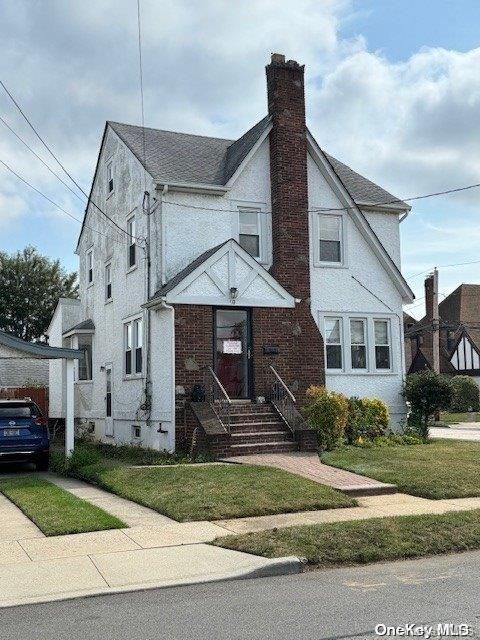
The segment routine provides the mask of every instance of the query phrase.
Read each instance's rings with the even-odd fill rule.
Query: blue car
[[[48,421],[42,414],[38,406],[31,399],[17,400],[0,400],[0,462],[23,461],[30,461],[35,463],[38,470],[47,470],[49,462],[49,444]]]

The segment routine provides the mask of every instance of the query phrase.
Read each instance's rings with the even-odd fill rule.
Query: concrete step
[[[285,431],[290,432],[290,431],[283,421],[277,420],[276,421],[262,422],[252,422],[236,423],[231,423],[231,432],[233,433],[249,431],[256,431],[260,432],[267,431]]]
[[[270,421],[274,421],[279,419],[278,413],[274,412],[265,412],[239,413],[234,412],[230,414],[231,421],[232,423],[253,421],[254,422]]]

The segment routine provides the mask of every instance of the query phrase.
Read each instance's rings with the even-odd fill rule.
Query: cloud
[[[477,125],[480,113],[480,49],[463,52],[424,47],[402,62],[391,62],[380,52],[371,50],[361,34],[352,38],[341,37],[342,24],[355,22],[355,3],[350,0],[262,0],[194,2],[190,0],[142,0],[142,28],[146,124],[155,127],[235,138],[266,113],[264,66],[274,50],[306,64],[308,122],[322,147],[402,198],[480,181],[480,131]],[[140,124],[140,111],[136,3],[131,0],[87,0],[83,2],[4,0],[0,3],[0,34],[2,41],[0,74],[45,138],[88,192],[104,123],[108,119]],[[414,202],[414,212],[403,227],[407,271],[411,273],[439,262],[450,249],[465,253],[472,236],[468,231],[477,221],[478,192],[473,191],[435,202],[436,209]],[[59,204],[80,218],[84,207],[0,124],[0,156]],[[50,220],[60,214],[0,169],[0,224],[4,230],[28,211],[30,218]],[[0,114],[40,153],[55,166],[4,95],[0,91]],[[79,226],[67,219],[51,231],[58,236],[59,253],[70,256]],[[0,234],[0,248],[8,247],[8,235]],[[456,205],[461,213],[461,222],[452,213]],[[428,228],[434,219],[436,228]]]

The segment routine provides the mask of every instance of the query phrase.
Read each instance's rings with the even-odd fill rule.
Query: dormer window
[[[257,259],[260,259],[261,255],[260,220],[260,212],[257,210],[246,209],[239,211],[239,245],[252,256]]]
[[[107,191],[107,195],[109,195],[113,192],[114,188],[113,169],[113,161],[109,161],[106,166],[106,171]]]

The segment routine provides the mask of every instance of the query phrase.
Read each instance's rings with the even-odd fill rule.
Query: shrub
[[[429,422],[431,418],[437,411],[448,408],[451,404],[453,393],[452,383],[450,379],[433,371],[421,371],[423,372],[407,375],[403,395],[411,406],[411,412],[408,425],[410,431],[415,431],[421,438],[428,439],[428,432]]]
[[[306,403],[304,409],[304,413],[307,420],[311,427],[316,431],[318,444],[321,450],[330,450],[342,443],[344,436],[348,413],[348,401],[344,395],[317,386],[310,386],[306,393]]]
[[[480,407],[480,390],[474,379],[468,376],[457,375],[453,377],[451,381],[453,389],[453,396],[450,408],[452,412],[461,412],[478,411]]]
[[[75,472],[85,467],[99,463],[101,459],[99,452],[95,448],[82,445],[77,445],[75,448],[73,453],[70,458],[66,458],[65,453],[54,449],[50,455],[49,467],[51,471],[53,471],[62,475],[67,475]]]
[[[350,397],[348,401],[348,416],[345,431],[345,435],[348,443],[352,444],[356,442],[360,439],[365,440],[370,440],[385,435],[388,429],[389,421],[389,413],[387,405],[382,401],[377,399]]]

